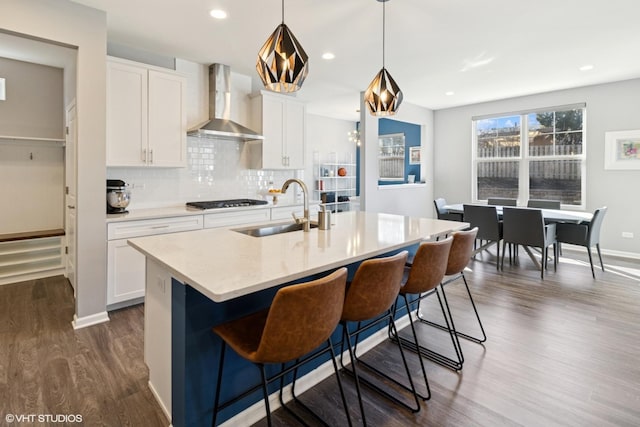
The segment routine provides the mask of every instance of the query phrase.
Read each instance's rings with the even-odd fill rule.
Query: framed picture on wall
[[[640,130],[632,130],[630,131],[617,131],[605,133],[605,169],[618,170],[640,170]]]
[[[412,146],[414,147],[409,147],[409,164],[412,165],[417,165],[421,163],[421,147],[419,146]]]

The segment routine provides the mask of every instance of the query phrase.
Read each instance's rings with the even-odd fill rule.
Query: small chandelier
[[[348,132],[348,138],[350,142],[352,142],[356,143],[357,146],[361,146],[360,133],[358,130],[353,130]]]
[[[290,93],[300,89],[308,73],[308,56],[296,38],[284,22],[284,0],[282,0],[282,22],[271,35],[259,51],[256,68],[265,88],[271,91]]]
[[[397,111],[403,99],[403,95],[399,87],[395,81],[391,76],[385,67],[385,3],[389,0],[376,0],[383,3],[383,44],[382,48],[383,58],[383,66],[379,73],[374,78],[365,91],[364,100],[370,113],[375,116],[383,116],[394,115]]]

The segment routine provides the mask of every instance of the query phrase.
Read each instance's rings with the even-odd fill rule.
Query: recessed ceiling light
[[[456,93],[452,91],[448,91],[444,94],[447,96],[452,96]]]
[[[219,9],[214,9],[210,11],[210,16],[217,19],[224,19],[227,17],[227,13],[223,10]]]
[[[329,52],[326,52],[322,54],[322,58],[326,60],[330,60],[335,58],[335,55],[333,53]]]
[[[585,65],[584,65],[579,68],[580,71],[588,71],[593,69],[594,67],[593,65],[589,64]]]

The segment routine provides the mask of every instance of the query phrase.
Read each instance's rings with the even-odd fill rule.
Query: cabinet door
[[[305,105],[301,103],[292,101],[287,101],[285,111],[286,109],[285,120],[284,155],[286,163],[286,167],[293,169],[300,169],[304,168],[305,123]]]
[[[144,296],[145,292],[145,256],[134,248],[128,245],[126,239],[108,241],[108,271],[107,284],[108,288],[107,301],[108,305],[133,299]]]
[[[262,168],[267,169],[281,169],[285,166],[283,146],[285,136],[284,127],[285,104],[284,100],[269,96],[263,96],[262,105],[262,131],[265,138],[263,142],[262,151]]]
[[[114,62],[107,62],[107,151],[106,160],[107,166],[137,166],[146,164],[147,134],[147,70],[143,68]]]
[[[186,82],[184,77],[149,69],[148,80],[148,147],[149,151],[148,164],[152,166],[186,166],[186,126],[185,93]]]

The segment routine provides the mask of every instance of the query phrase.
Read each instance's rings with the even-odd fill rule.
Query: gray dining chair
[[[599,243],[601,226],[605,215],[607,211],[607,207],[603,207],[595,210],[592,220],[586,224],[562,223],[557,223],[557,238],[559,243],[567,243],[586,247],[588,254],[593,278],[595,279],[595,273],[591,251],[591,247],[595,245],[597,250],[598,255],[602,271],[605,271],[601,255],[600,247]]]
[[[474,252],[486,250],[495,243],[497,248],[497,269],[500,270],[500,241],[503,235],[502,223],[499,219],[496,206],[474,205],[463,204],[464,217],[464,221],[469,223],[471,228],[478,227],[478,232],[476,238],[482,241],[487,240],[487,242]]]
[[[511,198],[493,198],[489,197],[488,200],[487,204],[489,205],[506,206],[517,206],[517,199]]]
[[[541,262],[541,278],[544,279],[544,271],[547,266],[548,252],[548,247],[553,245],[554,261],[554,270],[557,269],[557,254],[556,223],[545,224],[541,209],[503,207],[503,252],[501,260],[502,269],[504,266],[504,256],[505,248],[507,243],[517,245],[529,246],[539,248],[542,255]]]
[[[444,207],[447,205],[445,198],[434,198],[434,204],[437,216],[437,219],[444,220],[459,221],[463,221],[463,213],[456,213],[448,212],[450,211]]]
[[[527,207],[533,208],[550,209],[554,209],[558,210],[561,209],[561,202],[558,200],[531,199],[530,199],[528,199]]]

